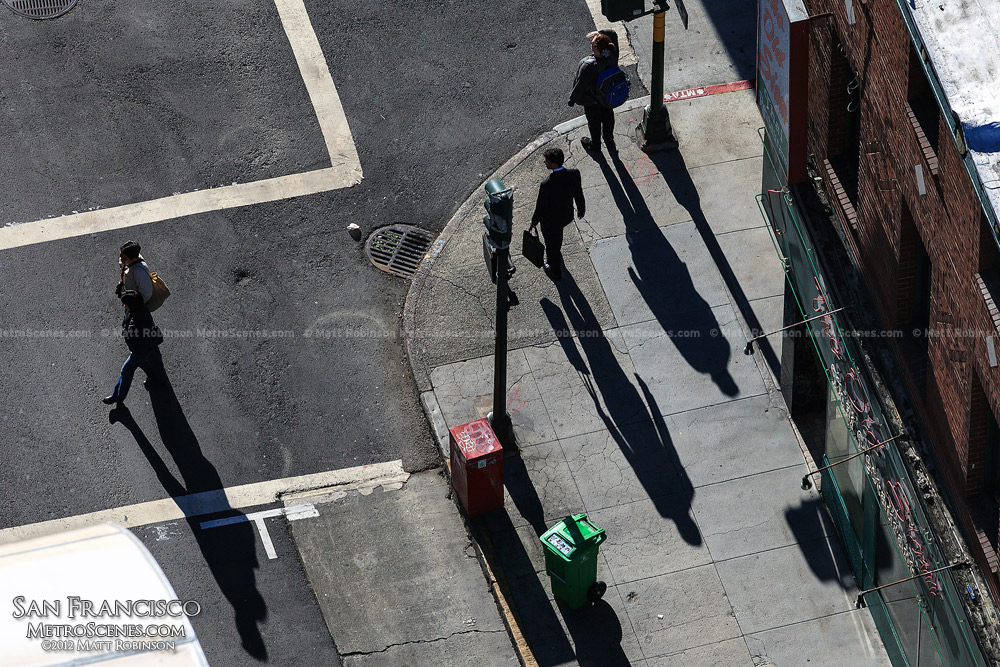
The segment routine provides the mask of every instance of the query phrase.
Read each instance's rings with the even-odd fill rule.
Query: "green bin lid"
[[[606,538],[604,530],[596,526],[589,521],[585,513],[568,516],[543,534],[539,539],[551,553],[557,555],[567,561],[571,560],[574,553],[579,549],[590,546],[595,546],[603,542]]]

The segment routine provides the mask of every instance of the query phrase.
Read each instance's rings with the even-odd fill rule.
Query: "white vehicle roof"
[[[104,524],[0,546],[0,667],[47,667],[95,664],[110,667],[180,667],[208,665],[187,615],[138,616],[70,618],[68,596],[92,601],[96,609],[106,600],[113,607],[116,601],[143,600],[175,600],[176,594],[157,563],[142,543],[126,529],[113,524]],[[28,638],[30,624],[36,628],[40,625],[86,625],[90,623],[103,627],[166,625],[183,629],[184,636],[156,639],[175,643],[175,650],[80,650],[66,651],[44,650],[42,638]],[[75,647],[79,641],[111,641],[113,647],[118,639],[129,642],[149,640],[139,637],[98,637],[51,637],[57,641],[71,641]],[[41,610],[43,601],[60,604],[60,612],[41,617],[24,615],[33,601]],[[23,596],[24,600],[16,606],[13,599]]]

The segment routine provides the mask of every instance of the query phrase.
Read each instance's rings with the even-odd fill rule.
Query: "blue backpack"
[[[630,83],[627,74],[616,65],[612,65],[601,72],[598,76],[597,82],[598,98],[602,105],[607,108],[615,108],[621,106],[628,98],[630,90]]]

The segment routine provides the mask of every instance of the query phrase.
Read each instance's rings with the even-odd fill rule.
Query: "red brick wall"
[[[848,69],[858,73],[862,87],[859,180],[852,230],[847,232],[882,324],[889,329],[907,319],[913,302],[915,241],[919,235],[932,263],[930,325],[946,334],[929,339],[926,396],[923,401],[902,361],[903,355],[897,341],[889,341],[952,496],[959,501],[982,487],[980,454],[982,410],[1000,414],[1000,368],[989,367],[984,334],[966,335],[966,331],[991,332],[1000,351],[1000,331],[994,323],[978,281],[980,243],[995,243],[990,233],[981,234],[982,212],[948,127],[940,118],[938,150],[934,156],[922,128],[914,125],[907,102],[910,89],[912,44],[896,2],[854,2],[856,24],[848,26],[845,5],[841,0],[805,0],[811,15],[831,13],[830,17],[813,19],[810,58],[808,148],[820,165],[836,156],[836,138],[842,136],[837,107],[844,67],[837,68],[840,43]],[[821,169],[828,196],[842,221],[846,215],[832,189],[831,178]],[[914,166],[921,165],[927,194],[919,194]],[[968,513],[961,506],[959,519],[972,535]],[[907,208],[912,215],[913,225],[908,234],[902,219]],[[981,391],[973,392],[973,375],[981,379]]]

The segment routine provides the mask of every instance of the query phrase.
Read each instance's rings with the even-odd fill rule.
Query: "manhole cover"
[[[394,275],[405,278],[411,278],[424,258],[433,240],[431,234],[417,227],[411,225],[397,224],[377,229],[366,241],[366,253],[371,262],[380,269]]]
[[[77,4],[77,0],[2,0],[4,4],[16,13],[23,16],[34,19],[49,19],[58,17],[66,13]]]

